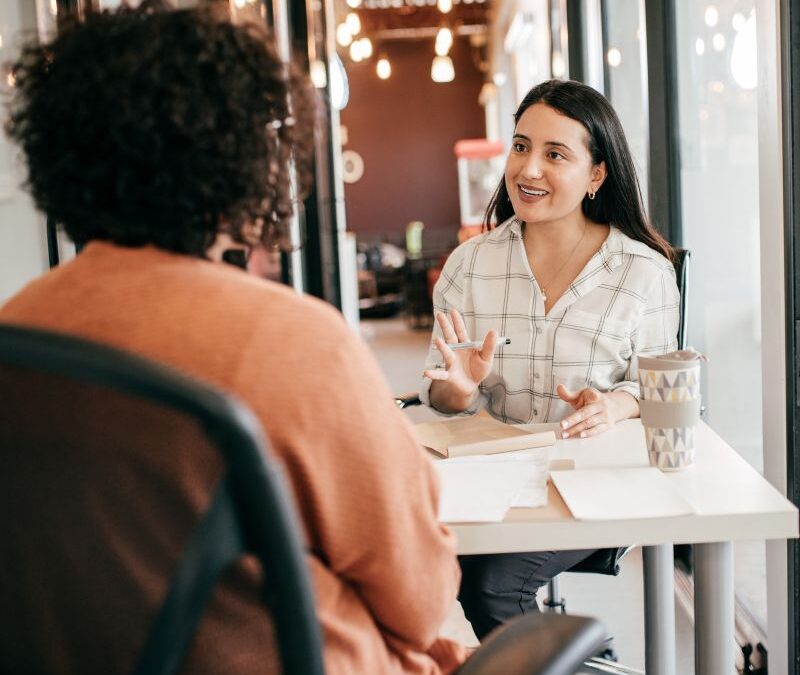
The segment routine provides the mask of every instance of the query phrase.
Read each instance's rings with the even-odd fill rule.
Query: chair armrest
[[[418,393],[412,393],[395,397],[394,400],[399,409],[403,409],[408,407],[417,406],[421,405],[422,403],[419,397]]]
[[[606,632],[601,623],[591,618],[568,615],[532,613],[513,620],[494,630],[476,652],[456,671],[456,675],[574,675],[586,659],[596,655],[601,651],[605,640]]]

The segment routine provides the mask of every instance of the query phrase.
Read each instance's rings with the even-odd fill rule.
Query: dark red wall
[[[347,127],[348,139],[343,149],[357,151],[364,160],[364,176],[356,183],[345,185],[347,228],[356,233],[360,240],[371,241],[382,239],[398,242],[403,239],[406,224],[414,219],[425,222],[424,244],[455,239],[460,220],[459,211],[457,169],[452,147],[458,139],[485,137],[484,109],[477,102],[484,77],[474,65],[467,37],[456,38],[450,54],[455,66],[455,79],[449,83],[434,83],[430,77],[434,40],[394,41],[385,46],[392,66],[392,76],[387,80],[380,80],[375,71],[377,54],[366,63],[354,64],[345,58],[350,86],[350,101],[341,114],[341,123]]]

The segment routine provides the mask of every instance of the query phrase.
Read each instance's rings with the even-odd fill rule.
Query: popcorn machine
[[[503,174],[504,162],[504,149],[502,141],[491,141],[487,139],[464,139],[456,142],[454,150],[457,160],[461,225],[458,236],[460,242],[480,233],[485,210]]]

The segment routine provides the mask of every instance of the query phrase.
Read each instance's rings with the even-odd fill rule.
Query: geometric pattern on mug
[[[695,399],[700,396],[700,384],[697,369],[693,369],[671,371],[639,370],[639,378],[642,398],[646,400],[669,402],[680,402]]]
[[[693,460],[695,440],[695,427],[668,428],[653,428],[645,427],[646,440],[650,464],[664,470],[675,470],[683,468],[691,464]]]
[[[695,426],[668,428],[650,427],[644,426],[648,451],[659,452],[678,452],[693,449],[695,445],[696,430]]]
[[[694,450],[689,450],[670,452],[671,451],[662,452],[649,452],[649,459],[651,466],[655,466],[663,471],[672,471],[682,469],[692,464]]]

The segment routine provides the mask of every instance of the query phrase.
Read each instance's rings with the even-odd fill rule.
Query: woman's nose
[[[542,175],[541,165],[537,158],[531,157],[525,164],[522,171],[523,177],[533,179],[540,179]]]

